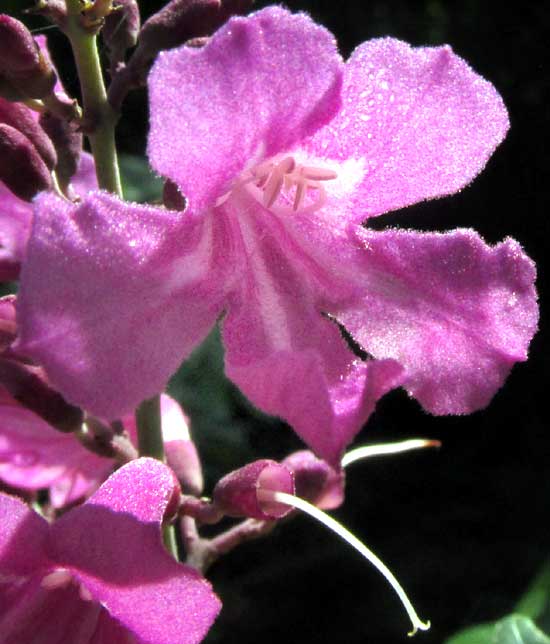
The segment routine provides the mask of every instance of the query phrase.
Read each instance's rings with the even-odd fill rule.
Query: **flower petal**
[[[17,279],[27,240],[31,229],[32,213],[32,206],[14,195],[4,184],[0,181],[0,282]]]
[[[404,366],[407,376],[404,386],[429,411],[435,414],[455,414],[468,413],[484,407],[503,383],[514,362],[526,360],[528,344],[536,330],[538,314],[534,285],[534,265],[515,241],[509,238],[493,247],[486,245],[473,230],[458,230],[443,234],[392,230],[376,232],[358,228],[357,237],[364,248],[362,266],[358,267],[364,281],[364,296],[353,306],[334,312],[336,316],[369,353],[378,358],[394,358]]]
[[[66,434],[55,430],[38,416],[21,405],[0,389],[0,479],[15,487],[30,490],[53,487],[52,502],[55,507],[60,507],[78,499],[88,493],[105,478],[113,467],[112,461],[98,456],[85,449],[72,434]]]
[[[365,363],[355,358],[344,342],[336,325],[324,317],[307,276],[286,256],[273,235],[263,234],[246,225],[244,215],[241,219],[241,227],[247,248],[249,267],[240,289],[230,300],[223,326],[223,338],[226,349],[226,373],[260,409],[286,420],[316,453],[337,467],[343,450],[370,415],[378,398],[400,383],[401,367],[392,361],[372,362]]]
[[[138,459],[121,468],[83,505],[67,513],[51,527],[51,553],[59,565],[70,568],[73,575],[108,612],[139,638],[157,644],[194,644],[200,642],[219,611],[220,603],[208,584],[196,570],[176,562],[165,550],[162,544],[160,526],[164,513],[178,486],[173,474],[165,465],[153,459]]]
[[[494,87],[471,69],[466,62],[454,54],[449,46],[426,48],[414,48],[403,42],[389,38],[366,41],[353,52],[344,72],[343,108],[328,126],[317,133],[307,146],[309,151],[320,156],[336,159],[362,159],[365,173],[364,180],[349,203],[349,217],[356,222],[427,199],[453,193],[467,184],[482,170],[491,154],[506,134],[509,124],[506,108]]]
[[[342,63],[332,35],[303,14],[293,15],[279,7],[270,7],[245,18],[235,17],[217,32],[206,46],[198,49],[183,47],[161,53],[149,77],[151,109],[151,130],[148,150],[152,165],[160,173],[173,180],[188,197],[193,208],[199,210],[211,204],[228,189],[228,182],[239,174],[248,164],[287,149],[325,124],[339,107]]]
[[[48,523],[19,499],[0,492],[0,523],[2,527],[0,531],[0,582],[5,583],[9,582],[9,577],[14,576],[24,577],[32,574],[47,563],[45,547],[48,531]]]
[[[221,226],[210,228],[211,220],[199,220],[190,214],[122,202],[114,196],[100,192],[91,194],[78,205],[73,205],[52,195],[44,195],[38,200],[33,233],[29,241],[27,261],[24,265],[18,307],[20,329],[19,350],[43,365],[53,383],[67,399],[106,419],[119,417],[132,410],[142,400],[159,392],[181,361],[206,334],[220,312],[226,262],[230,249]]]

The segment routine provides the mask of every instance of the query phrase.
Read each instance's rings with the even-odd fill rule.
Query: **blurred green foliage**
[[[550,644],[550,639],[541,629],[550,632],[550,563],[546,565],[516,606],[512,614],[492,623],[478,625],[464,630],[447,640],[446,644]]]

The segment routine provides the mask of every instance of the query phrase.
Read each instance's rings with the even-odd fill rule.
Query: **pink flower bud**
[[[0,124],[0,180],[18,197],[23,200],[30,201],[39,192],[51,187],[51,176],[48,168],[30,140],[18,130],[6,124]]]
[[[0,97],[0,122],[10,126],[16,129],[24,135],[34,146],[46,165],[50,170],[54,169],[57,163],[57,157],[54,145],[45,131],[39,124],[31,110],[20,103],[14,103]]]
[[[336,471],[326,462],[316,457],[311,451],[305,450],[293,453],[281,463],[293,472],[297,496],[324,510],[329,510],[339,507],[344,499],[345,474],[343,470]]]
[[[0,76],[4,77],[10,84],[30,98],[42,98],[52,93],[56,82],[56,75],[48,59],[43,55],[28,29],[19,21],[7,15],[0,15]]]
[[[288,468],[272,460],[265,459],[256,461],[230,473],[221,479],[213,490],[213,503],[228,516],[256,518],[262,520],[279,519],[293,509],[277,502],[259,500],[258,495],[259,490],[266,490],[294,494],[294,485],[293,476]]]
[[[15,307],[16,295],[8,295],[0,299],[0,354],[4,352],[12,343],[16,337],[16,314]]]

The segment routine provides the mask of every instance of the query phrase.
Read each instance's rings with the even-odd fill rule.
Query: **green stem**
[[[136,421],[138,437],[138,448],[140,456],[149,456],[164,462],[164,451],[162,434],[160,404],[160,397],[158,395],[150,399],[143,401],[136,410]],[[163,527],[163,540],[166,548],[177,561],[178,559],[178,553],[175,533],[175,529],[173,525],[165,524]]]
[[[84,123],[90,127],[88,136],[94,158],[98,183],[99,187],[122,196],[122,192],[115,141],[115,129],[117,116],[108,103],[97,46],[97,35],[86,32],[81,23],[81,14],[82,6],[79,0],[66,0],[68,17],[65,31],[71,43],[78,72],[82,97]]]
[[[136,412],[136,420],[138,436],[138,448],[140,456],[148,456],[164,461],[164,452],[162,436],[160,406],[160,396],[156,396],[142,402],[139,406]]]

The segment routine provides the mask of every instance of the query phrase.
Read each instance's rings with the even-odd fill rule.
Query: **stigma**
[[[230,190],[217,200],[216,206],[222,205],[235,191],[244,191],[267,210],[273,211],[282,209],[295,213],[304,211],[313,212],[321,208],[326,202],[326,192],[324,184],[337,178],[337,173],[330,168],[320,167],[298,163],[293,156],[278,155],[260,163],[254,167],[243,172],[233,185]]]

